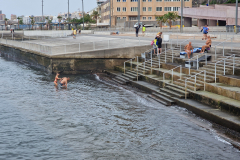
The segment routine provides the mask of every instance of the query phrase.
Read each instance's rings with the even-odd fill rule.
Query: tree
[[[33,27],[35,23],[34,16],[29,16],[29,17],[31,20],[32,29],[33,31]]]
[[[169,24],[171,30],[172,22],[172,21],[176,21],[178,18],[179,17],[177,13],[175,12],[169,12],[166,14],[164,14],[164,16]]]
[[[22,25],[24,24],[22,19],[20,19],[19,24]]]
[[[62,18],[61,16],[56,17],[58,18],[59,24],[59,31],[60,29],[60,25]]]
[[[162,16],[158,16],[157,19],[158,23],[162,30],[162,23],[166,23],[167,20],[165,16],[164,15]]]
[[[20,30],[19,25],[21,18],[19,17],[17,18],[18,22],[18,30],[19,28]]]
[[[46,21],[47,20],[46,24],[47,26],[48,31],[49,30],[49,26],[52,22],[52,19],[48,18],[50,17],[45,17]]]
[[[92,12],[91,18],[96,21],[97,21],[98,17],[99,19],[99,15],[98,11],[93,11],[93,14]]]
[[[4,19],[5,23],[5,30],[7,30],[8,20],[10,20],[6,18]]]

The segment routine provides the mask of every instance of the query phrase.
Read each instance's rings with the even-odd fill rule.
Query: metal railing
[[[172,80],[172,84],[173,82],[173,70],[174,70],[180,67],[180,81],[182,78],[182,65],[180,65],[170,70],[163,73],[163,87],[165,87],[165,74],[170,72],[171,70],[172,74],[172,78],[171,76]]]
[[[204,90],[205,92],[206,80],[206,70],[202,71],[192,76],[190,76],[190,77],[185,79],[185,99],[187,99],[187,81],[193,77],[195,77],[194,91],[196,92],[196,87],[197,75],[202,74],[200,73],[204,72]]]
[[[232,43],[233,37],[226,39],[222,42],[221,42],[216,45],[215,46],[215,61],[217,59],[216,48],[218,46],[221,44],[223,44],[223,57],[224,55],[224,43],[230,39],[231,39],[231,43]],[[231,46],[231,52],[232,50],[232,44]]]
[[[227,57],[215,63],[215,84],[216,82],[217,76],[216,78],[217,70],[217,64],[219,65],[223,65],[222,64],[218,64],[219,63],[223,61],[224,62],[223,67],[224,71],[224,75],[225,75],[226,67],[226,60],[232,57],[233,57],[233,67],[232,65],[233,69],[233,74],[234,76],[235,68],[235,54],[232,55]]]
[[[125,65],[126,62],[131,61],[130,65],[131,71],[132,69],[132,60],[136,58],[135,56],[134,58],[132,58],[124,62],[124,75],[125,73],[126,68]],[[138,60],[138,55],[137,58]]]

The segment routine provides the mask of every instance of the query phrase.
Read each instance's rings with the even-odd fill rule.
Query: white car
[[[141,21],[138,25],[138,21],[134,26],[134,28],[138,27],[140,23],[141,27],[142,27],[142,23]]]

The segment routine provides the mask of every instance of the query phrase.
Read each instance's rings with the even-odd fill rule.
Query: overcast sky
[[[7,18],[10,18],[11,14],[16,14],[17,16],[26,15],[24,16],[35,15],[42,15],[42,0],[0,0],[0,10],[2,10],[3,14],[6,14]],[[68,8],[68,0],[44,0],[44,15],[58,15],[58,13],[63,12],[67,12]],[[70,12],[77,11],[79,8],[82,12],[82,0],[69,0],[69,10]],[[97,5],[96,0],[83,0],[84,2],[84,11],[87,12],[96,7]]]

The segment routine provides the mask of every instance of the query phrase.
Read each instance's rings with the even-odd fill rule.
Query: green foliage
[[[162,23],[165,23],[167,20],[165,16],[164,15],[162,16],[156,16],[157,20],[158,23],[160,27],[162,27]]]
[[[224,4],[235,3],[236,3],[236,0],[229,0]],[[240,1],[240,0],[238,0],[238,4]]]
[[[96,20],[94,20],[90,17],[91,16],[87,14],[85,15],[84,16],[84,23],[96,23]],[[73,18],[74,19],[70,20],[70,23],[77,24],[82,24],[83,22],[83,18],[79,19]]]
[[[20,26],[21,25],[23,25],[23,20],[21,18],[19,21]]]
[[[96,19],[98,19],[100,15],[99,15],[98,11],[93,11],[92,15],[91,16],[92,19],[96,21],[98,20]]]
[[[175,20],[179,19],[180,15],[179,17],[178,14],[175,12],[169,12],[166,14],[164,14],[164,16],[166,20],[169,24],[171,30],[172,21],[177,21]]]

